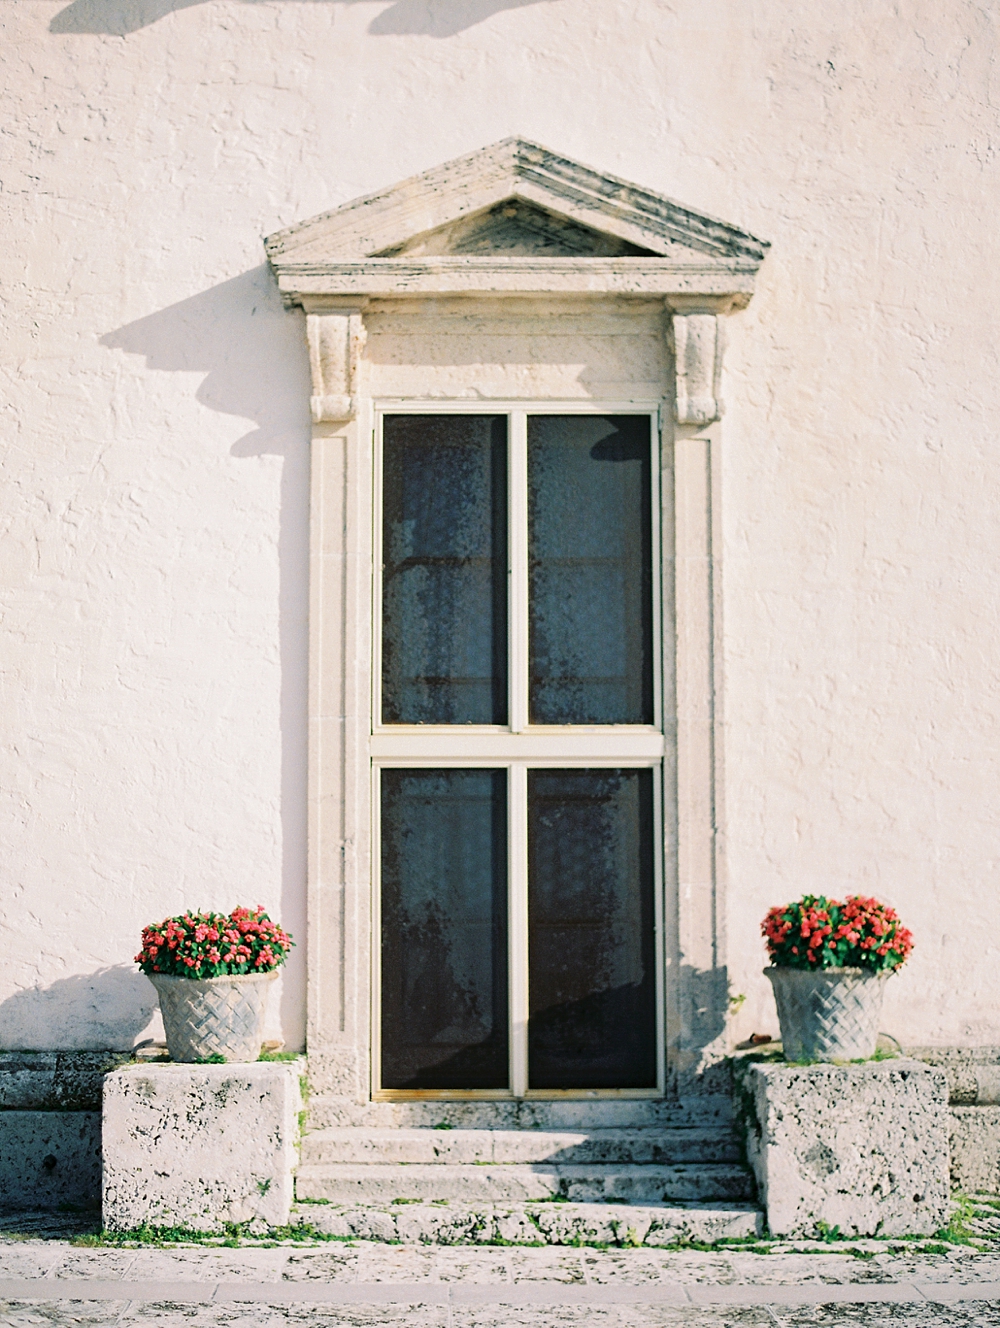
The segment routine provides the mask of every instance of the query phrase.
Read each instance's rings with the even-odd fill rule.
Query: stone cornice
[[[729,312],[746,307],[752,294],[757,266],[730,260],[712,264],[683,264],[647,258],[540,258],[498,256],[488,258],[448,257],[423,259],[371,259],[355,263],[333,262],[279,263],[274,265],[285,302],[296,305],[321,296],[491,295],[496,294],[637,295],[671,297],[703,297],[707,311]]]

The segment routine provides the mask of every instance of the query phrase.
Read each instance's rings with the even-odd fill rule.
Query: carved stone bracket
[[[724,408],[718,396],[723,346],[723,334],[720,320],[713,314],[674,315],[671,319],[671,347],[674,353],[676,382],[674,411],[677,424],[704,427],[719,418]]]
[[[366,335],[361,313],[324,312],[307,314],[307,335],[312,383],[311,410],[314,424],[347,421],[356,415],[357,373]]]

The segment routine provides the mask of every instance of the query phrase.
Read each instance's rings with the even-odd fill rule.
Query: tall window
[[[615,1090],[655,1092],[662,1076],[657,934],[659,765],[663,748],[657,693],[655,565],[657,494],[653,420],[650,413],[536,412],[519,409],[486,414],[402,411],[381,416],[381,574],[379,579],[374,754],[379,825],[378,1087],[385,1092],[440,1091],[494,1095]]]

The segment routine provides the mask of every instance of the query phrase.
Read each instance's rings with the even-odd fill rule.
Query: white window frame
[[[666,1088],[666,990],[664,928],[664,760],[667,756],[663,714],[661,494],[662,409],[660,401],[380,400],[373,402],[372,453],[373,522],[371,744],[372,873],[371,1016],[371,1095],[377,1101],[493,1099],[530,1099],[661,1098]],[[510,1087],[504,1090],[406,1090],[381,1088],[381,881],[380,772],[383,768],[504,768],[507,772],[508,826],[508,995]],[[657,1087],[545,1090],[528,1088],[527,770],[543,768],[647,768],[653,770],[654,927]],[[386,725],[381,722],[382,575],[382,421],[387,414],[448,414],[508,416],[508,725]],[[652,725],[533,725],[528,722],[527,420],[529,415],[641,415],[650,418],[651,536],[654,721]]]

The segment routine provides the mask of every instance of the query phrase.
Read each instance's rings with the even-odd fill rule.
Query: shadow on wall
[[[668,1096],[682,1099],[730,1091],[730,1071],[728,1062],[719,1059],[722,1040],[726,1031],[729,1006],[729,977],[727,967],[700,969],[681,964],[678,994],[680,1022],[679,1038],[671,1036],[672,1030],[668,1028],[668,1041],[673,1043],[674,1048],[668,1059]]]
[[[274,456],[282,458],[278,547],[279,573],[279,614],[282,869],[280,922],[293,933],[298,944],[281,979],[281,1024],[290,1045],[304,1037],[305,979],[306,789],[308,602],[309,415],[310,378],[301,311],[285,310],[270,268],[262,266],[107,334],[100,341],[106,347],[144,356],[149,370],[205,372],[195,398],[209,409],[256,422],[256,426],[229,448],[235,458]]]
[[[548,3],[552,0],[402,0],[394,0],[370,22],[368,30],[372,35],[423,35],[441,38],[451,36],[468,29],[498,13],[540,3]],[[49,31],[56,33],[127,35],[150,25],[173,12],[196,6],[206,0],[75,0],[52,19]],[[311,3],[370,3],[372,0],[307,0]],[[249,5],[262,0],[241,0]]]
[[[46,987],[22,990],[0,1003],[0,1046],[4,1050],[71,1049],[81,1047],[128,1051],[146,1035],[158,1004],[156,994],[148,979],[132,965],[117,965],[89,973],[74,975],[57,981]]]

